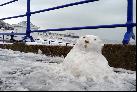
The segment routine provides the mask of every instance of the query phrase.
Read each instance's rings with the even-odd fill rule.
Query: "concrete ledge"
[[[129,45],[113,44],[115,45],[109,44],[107,44],[103,47],[102,52],[105,57],[106,57],[109,62],[109,65],[116,68],[123,68],[129,70],[134,70],[135,72],[136,68],[136,45]],[[32,45],[28,46],[23,44],[17,43],[16,44],[10,45],[4,44],[6,45],[0,45],[0,48],[5,49],[10,49],[15,51],[19,51],[28,53],[29,52],[38,53],[39,48],[43,53],[44,54],[50,56],[63,56],[65,57],[69,52],[72,48],[73,47],[59,46],[52,46],[36,45]]]

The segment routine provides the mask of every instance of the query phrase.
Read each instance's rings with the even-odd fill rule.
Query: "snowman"
[[[98,37],[93,35],[87,35],[82,37],[77,41],[77,43],[76,44],[70,52],[66,57],[63,64],[64,66],[65,71],[66,71],[74,76],[74,77],[79,78],[84,78],[89,79],[89,78],[93,80],[93,81],[97,81],[104,80],[104,78],[107,78],[112,76],[113,74],[113,69],[108,65],[108,61],[106,59],[102,54],[102,47],[105,45],[101,42],[103,41]]]

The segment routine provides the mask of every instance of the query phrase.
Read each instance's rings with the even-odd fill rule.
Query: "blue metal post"
[[[133,32],[133,26],[129,24],[133,23],[133,0],[127,0],[128,4],[127,11],[127,23],[129,26],[127,28],[127,32],[125,34],[123,42],[124,46],[125,44],[129,44],[129,42],[131,38],[134,39],[135,39],[135,36]]]
[[[29,38],[30,34],[30,29],[31,31],[30,26],[30,15],[31,17],[30,10],[30,0],[27,0],[27,25],[26,34]]]
[[[30,8],[30,0],[27,0],[27,14],[26,12],[27,18],[27,22],[26,35],[23,40],[25,40],[29,38],[32,42],[34,42],[33,38],[34,37],[30,36],[31,31],[30,20],[31,15]]]

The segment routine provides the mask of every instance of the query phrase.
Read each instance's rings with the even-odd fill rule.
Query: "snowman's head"
[[[104,45],[102,41],[99,37],[92,35],[88,35],[81,37],[78,41],[75,46],[75,48],[77,48],[81,50],[88,51],[96,51],[94,52],[98,51],[96,52],[101,52],[102,48]]]

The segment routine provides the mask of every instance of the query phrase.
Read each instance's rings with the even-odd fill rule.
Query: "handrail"
[[[0,5],[0,6],[4,6],[8,4],[10,4],[19,0],[13,0],[8,2],[7,2]]]
[[[55,31],[59,31],[72,30],[76,30],[89,29],[93,29],[106,28],[112,28],[123,27],[134,26],[132,27],[136,26],[136,23],[131,23],[133,24],[119,24],[105,25],[91,26],[77,27],[63,28],[53,29],[39,30],[35,30],[31,31],[32,33],[35,32],[42,32]]]
[[[125,27],[127,27],[127,32],[126,32],[123,40],[123,44],[128,44],[131,38],[135,39],[135,36],[133,32],[133,27],[137,26],[136,25],[136,23],[133,23],[133,0],[127,0],[128,5],[126,6],[128,6],[127,9],[127,23],[123,24],[118,24],[106,25],[90,26],[77,27],[63,28],[52,29],[38,30],[32,30],[31,32],[30,27],[30,16],[33,14],[35,14],[43,12],[56,10],[68,7],[79,5],[92,2],[98,1],[100,0],[85,0],[77,2],[66,4],[50,8],[36,11],[32,12],[30,12],[30,0],[27,0],[27,10],[26,14],[24,14],[16,16],[9,17],[5,18],[1,18],[0,20],[4,20],[9,19],[18,18],[27,16],[27,24],[26,33],[0,33],[0,35],[10,35],[8,34],[14,35],[12,34],[17,35],[27,35],[23,38],[25,39],[29,38],[32,39],[32,36],[30,36],[30,33],[37,32],[41,32],[54,31],[58,31],[73,30],[91,29],[107,28]],[[14,0],[10,1],[6,3],[0,5],[1,6],[3,6],[17,1],[19,0]]]
[[[93,2],[98,1],[100,0],[85,0],[83,1],[77,2],[63,5],[50,8],[36,11],[32,12],[30,12],[31,15],[34,14],[43,12],[55,10],[60,9],[67,7],[70,7],[71,6],[83,4]],[[12,19],[13,18],[18,18],[27,16],[27,14],[21,14],[23,15],[13,16],[14,17],[1,18],[0,20]]]
[[[26,35],[26,33],[0,33],[0,35]]]

